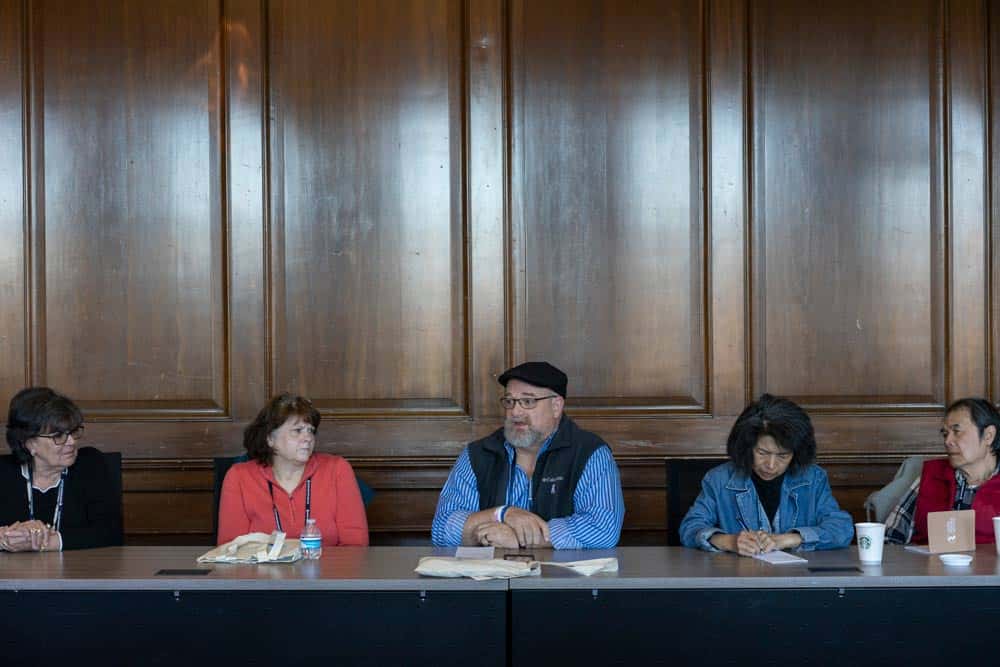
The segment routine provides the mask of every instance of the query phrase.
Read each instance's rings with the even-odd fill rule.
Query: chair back
[[[727,461],[726,458],[695,459],[687,458],[665,459],[667,495],[667,546],[680,546],[679,526],[700,492],[702,479],[709,470]]]
[[[236,456],[222,457],[213,457],[213,540],[217,542],[218,534],[218,519],[222,486],[226,475],[230,467],[236,463],[243,462],[249,460],[248,455],[244,453]]]
[[[120,452],[102,452],[103,459],[107,471],[108,481],[111,486],[119,513],[119,517],[123,516],[122,493],[123,488],[122,481],[122,458]],[[119,532],[116,538],[115,545],[121,546],[124,542],[123,529],[123,521],[119,520]]]
[[[913,483],[921,474],[924,461],[929,457],[921,455],[913,455],[903,460],[893,479],[885,486],[869,495],[864,504],[867,520],[882,523],[903,498]]]

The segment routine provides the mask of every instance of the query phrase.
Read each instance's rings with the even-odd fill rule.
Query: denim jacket
[[[682,522],[679,531],[682,544],[688,547],[696,547],[711,551],[718,551],[708,540],[715,533],[734,534],[744,530],[761,530],[777,534],[795,531],[802,537],[801,551],[848,547],[854,533],[852,517],[840,508],[832,494],[826,473],[819,466],[813,465],[786,474],[782,484],[780,503],[772,526],[760,502],[750,477],[729,462],[711,469],[703,478],[701,492]]]

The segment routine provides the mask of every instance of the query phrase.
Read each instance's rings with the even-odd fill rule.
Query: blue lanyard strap
[[[283,532],[282,526],[278,510],[275,503],[274,499],[273,482],[267,481],[272,502],[272,509],[275,521],[276,529]],[[311,518],[311,477],[306,480],[305,523]]]
[[[62,513],[64,501],[64,492],[68,475],[68,468],[61,473],[56,505],[51,526],[58,532],[60,530]],[[28,476],[26,480],[26,491],[28,503],[29,516],[29,520],[35,520],[35,510],[33,496],[33,469],[28,465]]]

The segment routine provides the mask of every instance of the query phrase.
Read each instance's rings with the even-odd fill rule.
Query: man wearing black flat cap
[[[504,372],[497,380],[505,389],[500,401],[506,412],[505,426],[487,437],[469,444],[456,461],[440,496],[432,527],[432,540],[437,546],[490,545],[502,547],[607,548],[617,545],[625,512],[618,470],[608,445],[598,436],[580,428],[563,413],[567,387],[567,375],[547,362],[525,362]]]

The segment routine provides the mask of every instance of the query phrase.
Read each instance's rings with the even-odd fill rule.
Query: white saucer
[[[967,566],[972,562],[973,558],[972,555],[952,553],[950,554],[940,554],[939,557],[944,564],[948,566]]]

